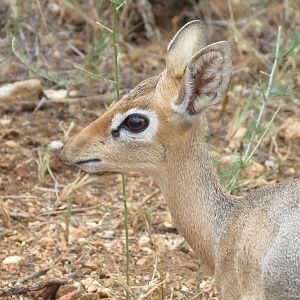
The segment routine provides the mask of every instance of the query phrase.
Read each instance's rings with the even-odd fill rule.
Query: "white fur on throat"
[[[143,115],[148,118],[149,122],[149,124],[147,128],[143,131],[139,133],[134,133],[129,131],[125,128],[119,128],[120,132],[118,139],[125,140],[127,140],[151,141],[151,140],[157,130],[158,124],[158,118],[156,114],[152,111],[151,111],[135,108],[129,110],[124,113],[119,113],[114,116],[111,123],[111,130],[117,130],[118,128],[121,124],[129,115],[134,114],[138,114]]]

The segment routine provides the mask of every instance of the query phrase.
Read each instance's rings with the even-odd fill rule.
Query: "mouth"
[[[99,159],[86,159],[84,160],[79,160],[74,162],[75,165],[80,166],[87,164],[95,164],[103,162]]]
[[[74,162],[74,164],[80,168],[81,169],[89,173],[92,173],[97,172],[98,168],[102,166],[103,162],[101,159],[82,159]]]

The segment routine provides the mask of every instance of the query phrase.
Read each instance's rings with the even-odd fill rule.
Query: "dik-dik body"
[[[224,41],[206,46],[206,42],[201,22],[193,21],[184,26],[169,43],[166,60],[166,68],[160,75],[148,79],[141,83],[118,102],[109,107],[105,113],[69,141],[63,148],[62,159],[65,163],[75,165],[88,172],[115,171],[123,172],[140,171],[153,176],[159,184],[171,213],[175,225],[202,261],[214,271],[215,281],[222,300],[248,299],[300,299],[300,181],[296,180],[286,184],[281,184],[260,189],[243,198],[231,196],[220,184],[210,160],[205,141],[205,123],[203,113],[206,108],[221,101],[229,88],[232,64],[230,46]]]

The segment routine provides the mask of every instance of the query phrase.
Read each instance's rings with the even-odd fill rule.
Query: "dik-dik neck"
[[[220,184],[210,159],[205,143],[204,131],[202,122],[200,122],[199,127],[191,130],[179,141],[170,146],[170,149],[166,149],[166,154],[167,162],[164,174],[160,179],[161,187],[171,213],[175,225],[194,250],[209,267],[213,270],[219,240],[228,219],[233,209],[233,199]]]

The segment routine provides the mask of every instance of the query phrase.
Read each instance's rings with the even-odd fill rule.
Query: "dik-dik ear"
[[[174,105],[174,109],[178,112],[193,115],[199,113],[204,109],[222,100],[225,96],[228,90],[230,84],[232,64],[231,49],[228,43],[224,41],[222,41],[210,45],[201,50],[192,57],[188,63],[184,72],[181,92],[178,100]]]
[[[199,20],[195,20],[188,23],[180,29],[170,42],[167,49],[166,66],[167,71],[172,74],[173,77],[177,78],[181,78],[188,63],[195,53],[196,53],[202,49],[206,46],[206,37],[203,23]]]

